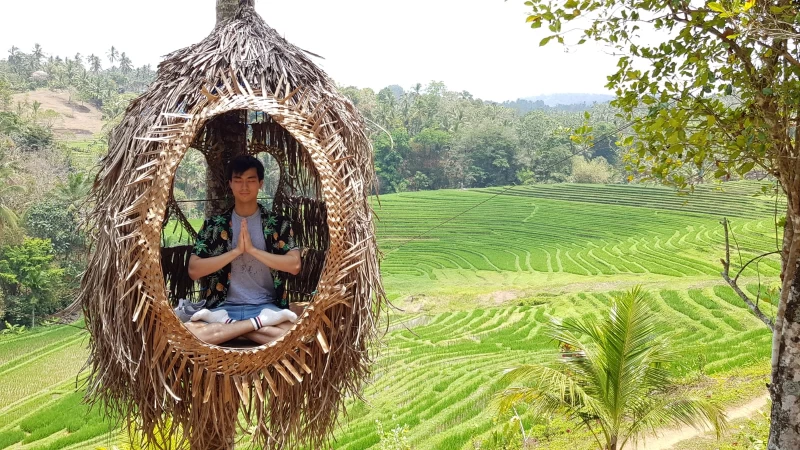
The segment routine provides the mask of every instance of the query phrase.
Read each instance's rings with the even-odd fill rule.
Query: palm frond
[[[580,382],[569,374],[553,368],[541,365],[526,365],[512,369],[503,376],[500,382],[515,383],[523,383],[525,387],[511,387],[498,394],[494,400],[502,413],[511,409],[515,404],[522,403],[530,404],[539,412],[545,414],[557,412],[565,412],[572,414],[581,410],[588,409],[593,415],[602,416],[603,408],[598,403],[593,396],[586,392]]]
[[[9,207],[5,205],[0,204],[0,228],[4,227],[8,227],[14,229],[18,227],[18,217],[16,213]]]
[[[659,396],[661,397],[647,397],[647,401],[643,402],[632,414],[633,419],[625,429],[622,444],[646,433],[656,434],[666,427],[681,425],[691,426],[699,429],[710,425],[715,431],[718,439],[728,426],[727,419],[722,408],[717,404],[701,398],[687,397]]]
[[[552,322],[547,335],[570,348],[571,352],[563,355],[558,364],[551,367],[539,365],[522,366],[508,372],[502,380],[513,385],[498,395],[498,403],[502,412],[519,402],[528,403],[539,412],[566,412],[571,419],[595,432],[585,418],[588,413],[597,418],[596,424],[607,441],[606,446],[611,442],[624,442],[667,425],[678,424],[692,425],[710,423],[719,433],[725,426],[725,417],[720,408],[710,402],[678,396],[671,387],[672,380],[666,364],[675,361],[677,353],[671,348],[665,336],[659,334],[658,318],[647,306],[649,296],[639,286],[615,298],[607,317],[596,322],[574,319]]]

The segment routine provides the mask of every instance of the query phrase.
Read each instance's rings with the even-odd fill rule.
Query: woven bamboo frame
[[[243,6],[234,20],[220,25],[204,42],[171,55],[159,68],[159,76],[150,91],[132,103],[119,127],[113,131],[109,151],[92,192],[96,206],[92,213],[95,243],[79,298],[91,335],[88,401],[97,402],[111,415],[122,417],[144,433],[147,445],[158,446],[163,435],[185,438],[178,445],[196,448],[228,447],[238,425],[259,445],[269,448],[303,446],[326,448],[346,396],[359,395],[361,384],[370,375],[370,345],[377,337],[377,319],[384,297],[380,280],[372,215],[367,199],[373,180],[370,143],[363,130],[363,121],[351,103],[336,93],[333,83],[256,15],[251,7]],[[160,232],[170,204],[170,190],[177,166],[206,123],[215,116],[237,110],[263,111],[300,145],[277,150],[303,153],[288,160],[310,160],[326,213],[327,253],[316,293],[291,332],[271,344],[242,350],[201,343],[177,320],[168,302],[160,260]],[[304,204],[291,196],[291,185],[281,187],[281,209]],[[287,166],[295,174],[306,170],[296,164]]]
[[[154,320],[159,340],[167,339],[165,343],[155,342],[156,347],[164,346],[164,353],[172,350],[191,357],[195,352],[202,351],[205,357],[198,367],[231,376],[242,376],[260,371],[266,366],[272,366],[291,384],[303,381],[300,372],[285,357],[286,351],[309,350],[304,345],[291,348],[281,345],[285,338],[253,350],[241,350],[205,344],[199,341],[177,320],[167,299],[160,264],[160,240],[164,216],[169,198],[169,188],[178,165],[194,137],[208,118],[231,110],[244,109],[263,111],[276,118],[307,150],[319,173],[327,209],[330,243],[321,279],[313,303],[306,308],[292,331],[292,335],[314,336],[325,353],[329,349],[324,326],[330,326],[330,321],[323,312],[339,304],[350,305],[339,284],[349,273],[347,265],[353,259],[347,257],[343,244],[346,240],[343,224],[349,222],[348,211],[353,209],[343,194],[342,174],[329,159],[330,145],[327,152],[319,143],[309,127],[304,126],[308,121],[304,116],[282,105],[270,96],[260,98],[236,95],[203,107],[198,114],[185,115],[186,122],[178,135],[172,138],[160,137],[155,139],[169,139],[161,145],[162,150],[148,197],[151,202],[142,204],[138,213],[147,217],[140,231],[144,239],[135,258],[144,261],[139,272],[144,273],[143,297],[151,298],[140,303],[137,308],[155,308],[150,317]],[[249,354],[260,350],[259,358],[243,361],[234,360],[242,354]],[[275,396],[274,384],[268,383]],[[143,168],[143,174],[147,173],[148,168]]]

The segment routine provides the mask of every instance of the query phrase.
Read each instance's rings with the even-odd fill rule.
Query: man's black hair
[[[239,175],[252,168],[256,169],[259,181],[263,181],[265,169],[262,163],[254,157],[249,155],[239,155],[231,160],[228,169],[227,176],[227,180],[231,181],[234,175]]]

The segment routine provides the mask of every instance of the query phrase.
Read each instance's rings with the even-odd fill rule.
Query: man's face
[[[246,202],[255,201],[260,190],[263,184],[263,180],[259,180],[256,168],[251,168],[240,174],[233,174],[230,184],[231,189],[236,202]]]

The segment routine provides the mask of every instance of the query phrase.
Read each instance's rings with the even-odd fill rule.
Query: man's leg
[[[267,326],[263,327],[258,330],[245,334],[244,337],[262,345],[268,344],[276,340],[286,334],[295,325],[290,322],[283,322],[273,326]]]
[[[186,328],[196,336],[200,340],[207,343],[216,345],[248,334],[254,331],[251,320],[245,320],[228,323],[221,323],[189,322],[185,323]]]

